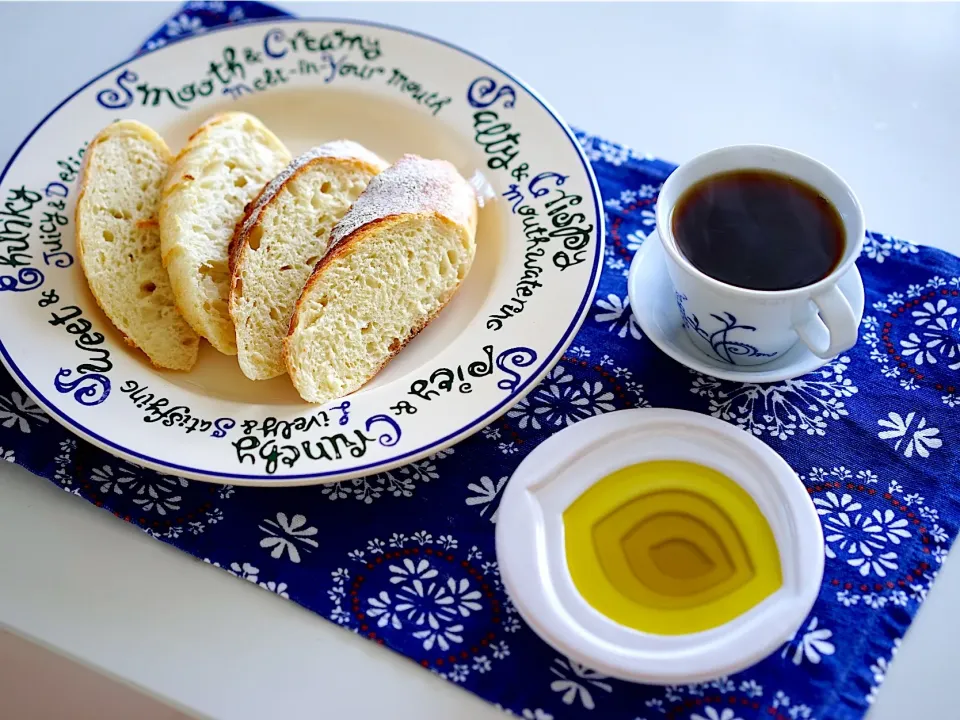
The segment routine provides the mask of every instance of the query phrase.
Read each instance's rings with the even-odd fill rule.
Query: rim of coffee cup
[[[864,214],[859,201],[849,184],[835,171],[826,164],[802,153],[777,146],[760,144],[746,144],[721,147],[701,154],[681,165],[667,178],[660,190],[655,214],[656,228],[662,246],[675,263],[716,291],[768,299],[813,294],[834,284],[850,270],[861,253],[866,229]],[[672,216],[677,200],[694,184],[708,177],[737,170],[767,170],[794,178],[816,189],[838,210],[844,226],[845,244],[843,259],[828,275],[813,283],[796,288],[781,290],[759,290],[732,285],[712,277],[695,267],[680,250],[672,231]],[[807,172],[794,170],[799,167]]]

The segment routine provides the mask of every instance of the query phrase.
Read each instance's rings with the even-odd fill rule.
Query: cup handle
[[[829,359],[854,346],[858,337],[858,321],[848,301],[836,284],[827,290],[810,298],[819,310],[794,327],[800,338],[814,354],[823,359]]]

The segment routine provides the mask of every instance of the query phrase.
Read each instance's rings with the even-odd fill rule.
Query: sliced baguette
[[[232,280],[229,309],[236,329],[239,365],[246,376],[254,380],[269,379],[286,373],[282,355],[283,344],[295,305],[313,269],[328,251],[331,230],[357,199],[374,176],[387,167],[387,163],[358,143],[336,140],[313,149],[295,159],[273,180],[248,207],[231,243]]]
[[[234,327],[228,309],[230,283],[229,246],[237,222],[242,218],[245,207],[290,160],[290,154],[278,138],[256,118],[246,113],[229,112],[212,117],[193,134],[172,165],[166,180],[159,214],[162,254],[179,308],[192,327],[222,353],[234,356],[237,351]]]
[[[75,213],[77,254],[91,291],[102,310],[132,346],[140,348],[157,367],[188,371],[197,361],[199,339],[177,310],[170,281],[161,259],[160,236],[156,218],[163,183],[173,157],[163,139],[150,128],[138,122],[126,120],[113,123],[98,134],[86,151],[80,192]]]
[[[386,363],[439,313],[452,297],[469,270],[475,254],[477,207],[475,192],[450,163],[408,155],[377,176],[331,233],[331,249],[313,272],[296,305],[284,345],[284,359],[292,381],[302,398],[310,402],[324,403],[355,391],[375,376]]]

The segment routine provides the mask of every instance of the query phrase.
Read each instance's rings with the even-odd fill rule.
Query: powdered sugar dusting
[[[450,163],[442,160],[427,160],[418,156],[408,154],[373,179],[352,207],[331,232],[331,247],[362,226],[391,215],[428,213],[435,212],[458,224],[467,226],[472,225],[476,210],[477,200],[475,191]]]
[[[293,160],[275,177],[266,185],[246,214],[237,239],[242,242],[247,234],[257,222],[261,211],[273,199],[288,180],[306,165],[319,158],[354,159],[368,164],[381,171],[388,167],[388,163],[374,153],[358,143],[348,140],[335,140],[313,148],[305,152]]]

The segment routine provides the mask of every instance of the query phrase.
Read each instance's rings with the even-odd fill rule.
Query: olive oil
[[[774,536],[765,517],[750,495],[737,483],[714,469],[686,461],[652,461],[625,467],[600,480],[578,497],[563,513],[566,560],[576,589],[591,606],[616,622],[640,631],[666,636],[704,631],[723,625],[755,606],[782,586],[780,557]]]

